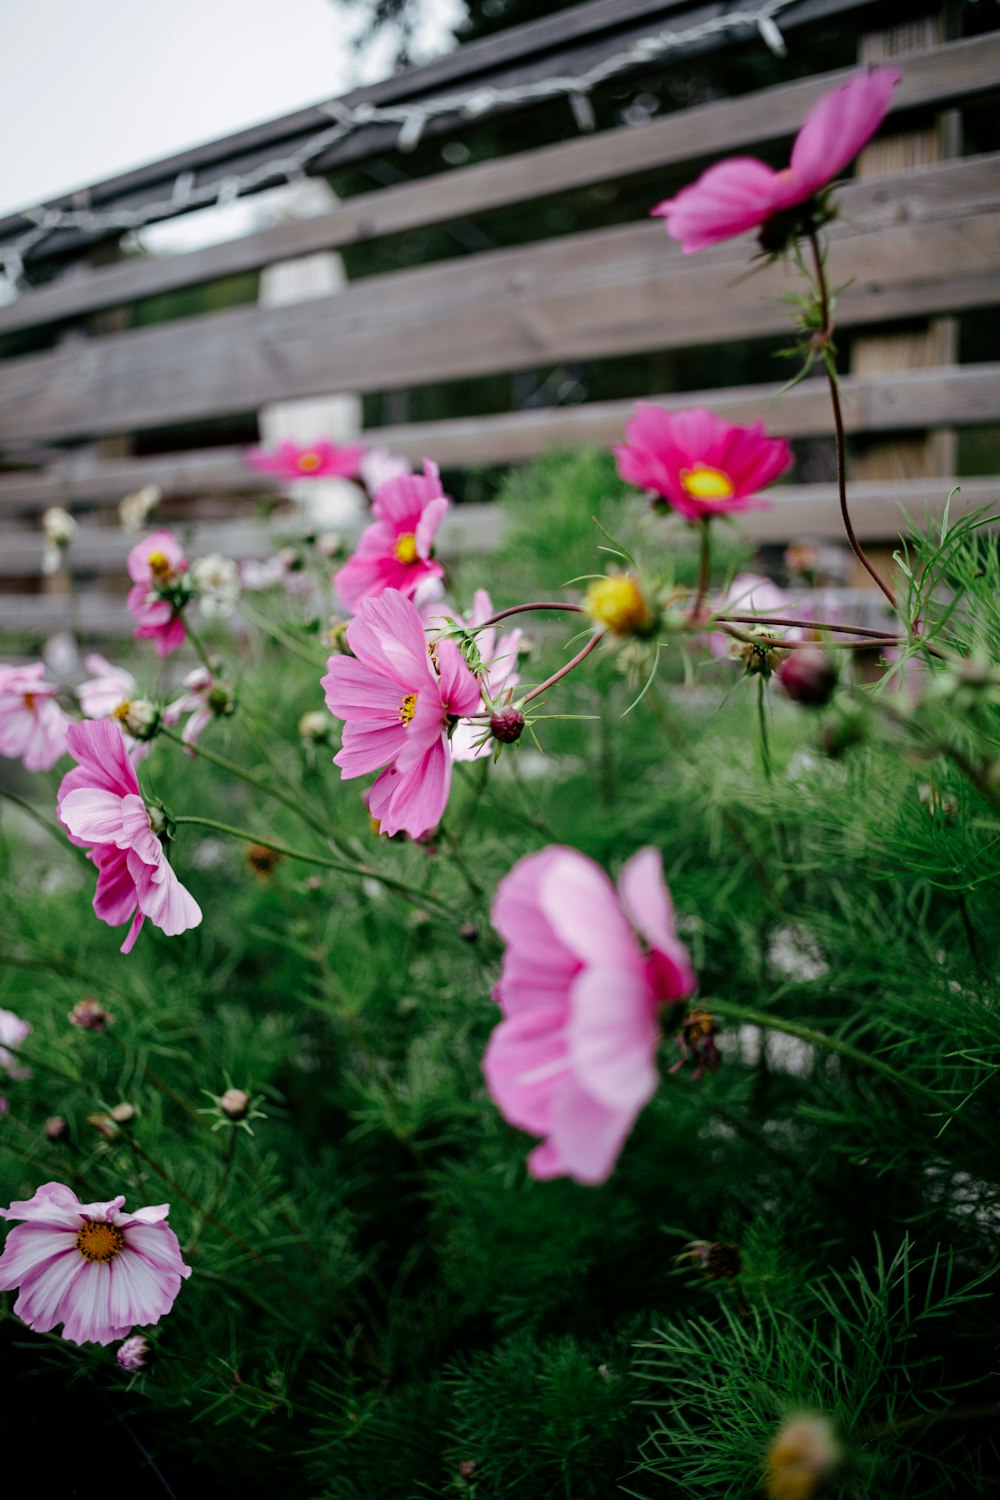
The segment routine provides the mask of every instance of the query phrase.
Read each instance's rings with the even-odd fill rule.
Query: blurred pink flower
[[[57,686],[44,680],[45,668],[41,662],[22,666],[0,665],[0,754],[13,759],[20,759],[28,771],[50,770],[66,751],[66,731],[70,720],[55,700]]]
[[[84,666],[93,675],[78,686],[77,693],[84,716],[91,719],[103,719],[111,717],[117,707],[133,695],[137,683],[129,671],[114,666],[98,653],[91,653],[84,658]]]
[[[182,732],[181,737],[189,753],[193,754],[198,737],[214,716],[209,698],[216,685],[213,674],[203,666],[194,669],[184,677],[185,693],[166,706],[163,712],[163,724],[173,727],[186,712],[190,717]]]
[[[370,448],[362,458],[359,469],[361,479],[369,493],[373,495],[387,481],[407,475],[411,472],[411,464],[408,460],[384,447]]]
[[[733,579],[726,592],[711,601],[712,612],[718,614],[752,614],[786,616],[798,610],[799,606],[793,604],[783,589],[764,575],[740,574]],[[739,642],[721,631],[713,631],[708,637],[708,646],[713,655],[721,658],[735,656],[739,649]],[[774,633],[790,639],[802,639],[803,631],[796,627],[776,628]]]
[[[86,721],[70,726],[67,735],[68,749],[79,765],[64,776],[57,796],[58,816],[73,842],[89,849],[89,856],[99,871],[93,906],[99,919],[115,927],[133,918],[121,952],[130,953],[146,917],[169,935],[176,935],[202,922],[201,908],[175,875],[153,830],[120,728],[115,721]]]
[[[523,631],[516,627],[498,639],[496,626],[477,632],[476,643],[486,670],[485,691],[491,704],[509,700],[520,679],[518,671],[518,653]],[[486,724],[462,720],[455,727],[450,741],[454,760],[467,761],[492,753],[493,748]],[[476,590],[472,611],[467,621],[456,621],[473,627],[490,618],[495,612],[489,594],[484,590]],[[484,697],[479,706],[485,712],[488,706]]]
[[[427,580],[441,578],[444,568],[430,558],[434,537],[451,503],[440,484],[438,467],[426,460],[423,475],[403,475],[386,481],[377,491],[372,508],[376,521],[363,532],[353,557],[334,575],[334,583],[344,608],[355,614],[364,598],[375,598],[388,588],[394,589],[410,599]]]
[[[288,479],[341,477],[358,478],[360,464],[366,452],[365,444],[336,446],[324,440],[305,447],[287,440],[270,452],[257,447],[248,449],[245,455],[248,463],[259,472],[270,473]]]
[[[529,1172],[539,1180],[564,1175],[586,1185],[606,1180],[641,1109],[657,1087],[658,1005],[690,996],[697,985],[688,954],[675,934],[672,910],[657,850],[641,849],[624,865],[617,890],[595,862],[568,847],[551,846],[518,862],[499,884],[492,923],[508,945],[494,996],[504,1014],[487,1047],[483,1066],[490,1094],[510,1124],[545,1139],[528,1157]]]
[[[5,1009],[0,1009],[0,1066],[11,1080],[27,1079],[32,1076],[30,1069],[19,1066],[17,1060],[17,1051],[31,1031],[30,1024],[14,1013]]]
[[[619,473],[625,481],[659,494],[686,519],[693,520],[765,506],[770,502],[754,498],[760,490],[774,481],[791,463],[790,448],[784,439],[768,438],[760,421],[748,427],[735,426],[703,407],[673,411],[658,405],[640,402],[626,429],[626,443],[614,446]]]
[[[698,180],[652,210],[653,215],[665,218],[668,234],[681,242],[684,253],[692,253],[765,224],[771,218],[808,201],[837,176],[873,136],[888,109],[892,92],[902,75],[895,68],[876,68],[859,73],[826,95],[811,109],[794,143],[789,167],[777,172],[754,157],[733,157],[710,167]]]
[[[332,655],[322,682],[330,712],[345,721],[343,747],[334,758],[345,780],[383,768],[369,793],[368,808],[388,837],[402,831],[417,839],[438,824],[447,802],[452,772],[448,736],[451,718],[479,711],[480,689],[454,641],[442,640],[435,646],[433,660],[416,606],[391,587],[375,599],[365,599],[347,630],[347,642],[355,657]]]
[[[106,1202],[82,1203],[68,1187],[52,1181],[40,1187],[30,1200],[14,1202],[0,1213],[3,1219],[27,1221],[9,1231],[0,1264],[0,1290],[21,1289],[13,1310],[32,1329],[43,1334],[63,1323],[63,1338],[74,1343],[95,1342],[104,1345],[125,1337],[135,1325],[154,1325],[171,1309],[190,1268],[183,1262],[177,1238],[166,1222],[169,1204],[123,1212],[124,1195]]]
[[[159,530],[136,545],[129,553],[127,567],[133,586],[128,593],[127,606],[137,624],[132,634],[137,638],[152,640],[157,656],[164,657],[180,647],[186,638],[186,630],[176,600],[166,597],[175,587],[188,566],[179,542],[169,530]]]

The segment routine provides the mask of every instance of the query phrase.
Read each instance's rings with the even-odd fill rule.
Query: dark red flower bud
[[[837,670],[828,653],[820,647],[807,646],[790,652],[777,669],[777,676],[787,696],[797,703],[811,707],[823,707],[829,700],[837,684]]]
[[[508,744],[516,742],[520,737],[525,726],[525,719],[523,714],[516,708],[509,706],[498,710],[491,717],[489,723],[490,730],[494,738],[502,743]]]

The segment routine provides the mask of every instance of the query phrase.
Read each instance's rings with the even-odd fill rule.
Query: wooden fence
[[[140,328],[114,326],[135,302],[325,250],[341,249],[663,169],[696,171],[718,154],[759,150],[791,138],[811,104],[847,74],[838,70],[749,93],[345,199],[333,211],[184,254],[93,264],[100,231],[56,227],[24,256],[30,288],[0,309],[0,339],[41,335],[51,346],[0,361],[0,518],[0,627],[36,635],[62,622],[63,603],[42,592],[40,511],[60,503],[83,521],[72,550],[83,630],[96,635],[123,628],[121,598],[101,582],[120,572],[128,545],[109,506],[142,484],[158,484],[180,518],[191,518],[191,548],[251,558],[272,546],[267,523],[247,519],[255,496],[275,487],[230,446],[130,455],[129,436],[141,430],[147,447],[170,425],[255,412],[267,403],[345,391],[362,394],[637,354],[772,340],[788,327],[783,297],[798,288],[788,265],[771,265],[748,277],[745,241],[685,258],[657,221],[641,220],[367,277],[332,295],[276,307],[243,306]],[[1000,360],[961,365],[949,340],[927,343],[926,327],[1000,304],[1000,154],[948,157],[937,147],[883,157],[844,188],[829,259],[841,341],[856,350],[844,387],[848,430],[877,448],[880,440],[1000,423]],[[695,28],[732,7],[681,0],[598,0],[487,41],[350,97],[347,103],[390,103],[551,77],[665,27]],[[994,96],[1000,86],[1000,31],[948,40],[930,12],[914,31],[914,7],[861,0],[797,0],[780,14],[791,53],[800,30],[831,19],[901,56],[903,76],[884,130],[895,140],[942,140],[939,124]],[[429,455],[448,468],[521,461],[552,445],[608,444],[620,438],[631,400],[523,410],[378,428],[371,438],[415,460]],[[164,199],[180,179],[210,187],[290,150],[331,117],[307,111],[92,188],[86,205],[93,212],[139,208]],[[775,401],[774,367],[762,342],[753,385],[723,390],[648,392],[679,407],[702,401],[737,421],[765,415],[770,430],[797,439],[830,433],[824,386],[811,378]],[[942,504],[957,476],[934,470],[924,456],[900,477],[884,477],[868,462],[853,490],[857,533],[869,543],[891,539],[903,513]],[[780,485],[773,509],[746,518],[753,537],[763,542],[838,535],[838,513],[830,483]],[[309,163],[318,172],[384,152],[393,142],[385,124],[358,129]],[[490,508],[467,506],[454,513],[446,544],[452,550],[490,546],[497,536]],[[1000,500],[1000,480],[987,476],[964,481],[958,505],[966,509]],[[25,232],[24,219],[0,221],[0,254]],[[690,43],[693,55],[735,44],[722,32]],[[462,129],[458,115],[428,120],[431,137]],[[209,497],[214,520],[195,520]],[[927,348],[947,351],[928,365]]]

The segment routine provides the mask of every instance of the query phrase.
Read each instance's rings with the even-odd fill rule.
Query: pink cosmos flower
[[[74,1343],[96,1342],[105,1345],[125,1337],[135,1325],[153,1325],[170,1311],[190,1268],[183,1262],[177,1238],[166,1223],[169,1205],[142,1208],[130,1214],[123,1212],[124,1195],[107,1202],[82,1203],[68,1187],[52,1181],[41,1186],[30,1200],[14,1202],[0,1213],[2,1219],[26,1221],[9,1232],[0,1262],[0,1290],[21,1289],[13,1312],[37,1332],[48,1332],[62,1322],[64,1339]]]
[[[697,181],[652,210],[653,215],[665,218],[668,234],[681,242],[684,253],[692,253],[766,224],[768,220],[808,201],[837,176],[872,137],[887,111],[893,89],[902,76],[895,68],[875,68],[859,73],[823,97],[809,113],[795,140],[789,167],[777,172],[752,156],[730,158],[709,168]]]
[[[245,456],[249,464],[259,472],[270,473],[288,479],[337,477],[358,478],[360,464],[366,452],[365,444],[336,446],[324,440],[305,447],[287,440],[271,452],[256,448],[248,449]]]
[[[520,679],[518,671],[518,651],[523,631],[515,629],[498,638],[496,626],[477,632],[476,643],[486,669],[485,694],[480,703],[480,709],[487,710],[487,697],[491,704],[509,702]],[[455,726],[451,740],[452,755],[455,760],[468,761],[492,753],[491,737],[485,730],[485,724],[464,720]],[[473,601],[473,608],[467,624],[473,628],[489,618],[495,613],[488,591],[477,589]]]
[[[335,575],[333,580],[344,608],[355,614],[363,599],[377,597],[386,589],[395,589],[408,598],[413,598],[418,588],[428,580],[443,576],[443,567],[430,558],[434,537],[451,503],[441,487],[437,465],[425,459],[423,475],[403,475],[387,481],[377,490],[372,509],[377,521],[363,532],[354,555]]]
[[[690,996],[697,984],[687,952],[675,935],[671,905],[658,852],[647,847],[631,858],[622,869],[618,891],[594,861],[567,847],[551,846],[518,862],[499,884],[492,923],[508,944],[494,997],[504,1012],[485,1053],[484,1070],[489,1091],[505,1118],[516,1127],[547,1139],[528,1156],[529,1172],[539,1180],[566,1174],[581,1184],[597,1184],[607,1179],[637,1116],[657,1088],[658,1005]]]
[[[740,574],[735,577],[726,592],[712,601],[712,613],[773,615],[787,617],[800,609],[779,586],[764,575]],[[739,642],[721,631],[713,631],[708,638],[708,646],[713,655],[722,658],[738,655]],[[775,633],[790,639],[801,639],[803,632],[798,627],[776,628]]]
[[[5,1009],[0,1009],[0,1069],[4,1070],[10,1080],[28,1079],[32,1076],[30,1069],[19,1066],[16,1054],[21,1045],[31,1031],[30,1024],[14,1013]]]
[[[128,593],[127,606],[137,624],[132,634],[138,639],[152,639],[157,656],[164,657],[180,647],[186,638],[186,631],[177,600],[167,597],[177,586],[188,566],[180,544],[169,530],[159,530],[136,545],[129,553],[127,567],[133,586]]]
[[[130,953],[146,917],[168,935],[176,935],[202,922],[201,909],[175,875],[153,830],[120,728],[115,721],[86,721],[70,726],[67,735],[68,749],[79,765],[64,776],[57,795],[58,816],[74,844],[90,847],[89,856],[99,871],[93,906],[99,919],[114,927],[133,919],[120,951]]]
[[[28,771],[50,770],[66,751],[66,730],[70,721],[55,700],[57,686],[44,680],[45,668],[41,662],[23,666],[0,665],[0,754],[15,759],[20,759]]]
[[[748,427],[735,426],[703,407],[673,411],[658,405],[640,402],[626,429],[626,443],[614,447],[619,474],[625,481],[659,494],[683,516],[692,521],[759,507],[769,502],[753,498],[774,480],[791,464],[791,452],[785,439],[768,438],[760,421]]]
[[[91,719],[104,719],[112,716],[116,708],[133,696],[136,686],[135,678],[126,669],[116,667],[98,653],[90,653],[84,659],[84,666],[93,675],[78,686],[77,693],[84,716]]]
[[[368,492],[373,495],[383,484],[392,479],[407,475],[411,472],[411,466],[408,460],[384,447],[378,447],[367,450],[359,466],[360,477]]]
[[[163,712],[163,723],[169,726],[175,726],[185,712],[191,715],[180,736],[190,755],[194,753],[194,748],[201,733],[214,716],[209,699],[216,685],[213,675],[206,667],[197,667],[185,676],[184,685],[187,691],[179,698],[167,705]]]
[[[452,777],[448,733],[452,718],[479,711],[480,689],[454,641],[443,640],[435,646],[433,660],[416,606],[396,589],[387,589],[378,599],[365,599],[345,635],[354,657],[332,655],[322,683],[330,712],[345,721],[343,747],[334,759],[346,780],[384,767],[370,790],[368,808],[388,837],[402,831],[417,839],[438,824],[447,802]]]

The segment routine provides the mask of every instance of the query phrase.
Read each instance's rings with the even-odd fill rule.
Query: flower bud
[[[757,675],[769,678],[783,658],[781,638],[760,627],[744,626],[743,634],[754,637],[753,641],[746,641],[741,644],[738,653],[748,675]]]
[[[53,1116],[46,1120],[43,1126],[43,1133],[50,1142],[56,1143],[67,1140],[69,1135],[69,1128],[65,1119],[61,1116]]]
[[[116,1352],[116,1359],[119,1366],[128,1374],[135,1374],[145,1368],[149,1362],[151,1355],[151,1347],[147,1339],[142,1334],[133,1334],[122,1343]]]
[[[859,705],[845,704],[823,723],[820,736],[821,747],[826,755],[833,759],[839,759],[847,750],[864,739],[866,728],[865,712]]]
[[[114,1022],[114,1015],[108,1011],[93,997],[87,996],[77,1002],[68,1014],[68,1018],[72,1024],[80,1029],[102,1031]]]
[[[244,1090],[237,1088],[228,1088],[220,1098],[219,1103],[220,1109],[230,1120],[237,1121],[244,1119],[249,1109],[250,1103],[250,1096]]]
[[[65,548],[70,544],[78,528],[75,519],[61,506],[47,508],[42,517],[42,525],[46,538],[50,545],[59,548]]]
[[[108,1112],[109,1117],[113,1120],[115,1124],[122,1128],[129,1127],[134,1123],[136,1116],[136,1111],[133,1105],[127,1102],[122,1102],[112,1107]]]
[[[820,1493],[836,1475],[843,1458],[843,1451],[831,1423],[826,1417],[818,1415],[798,1415],[787,1420],[771,1444],[765,1460],[764,1491],[769,1500],[809,1500]]]
[[[818,646],[808,646],[790,651],[777,668],[777,677],[786,694],[793,702],[810,707],[823,707],[832,695],[837,683],[837,670],[829,654]]]
[[[332,720],[329,714],[319,709],[302,714],[298,724],[298,731],[301,738],[306,741],[313,742],[320,742],[328,739],[332,726]]]
[[[598,624],[604,626],[612,635],[645,637],[654,633],[658,626],[657,612],[650,606],[635,579],[628,575],[610,575],[592,582],[586,592],[583,602],[584,611]]]
[[[490,732],[495,739],[502,743],[507,744],[515,743],[520,738],[525,726],[525,719],[523,713],[512,705],[497,710],[492,714],[489,723]]]
[[[343,655],[352,656],[353,654],[347,642],[346,634],[349,622],[345,620],[334,620],[324,638],[324,644],[333,651]]]
[[[471,944],[479,940],[479,928],[474,922],[467,922],[462,924],[459,930],[459,935],[462,940]]]
[[[159,727],[160,713],[156,705],[147,699],[125,699],[113,711],[113,716],[132,737],[143,742],[153,738]]]

